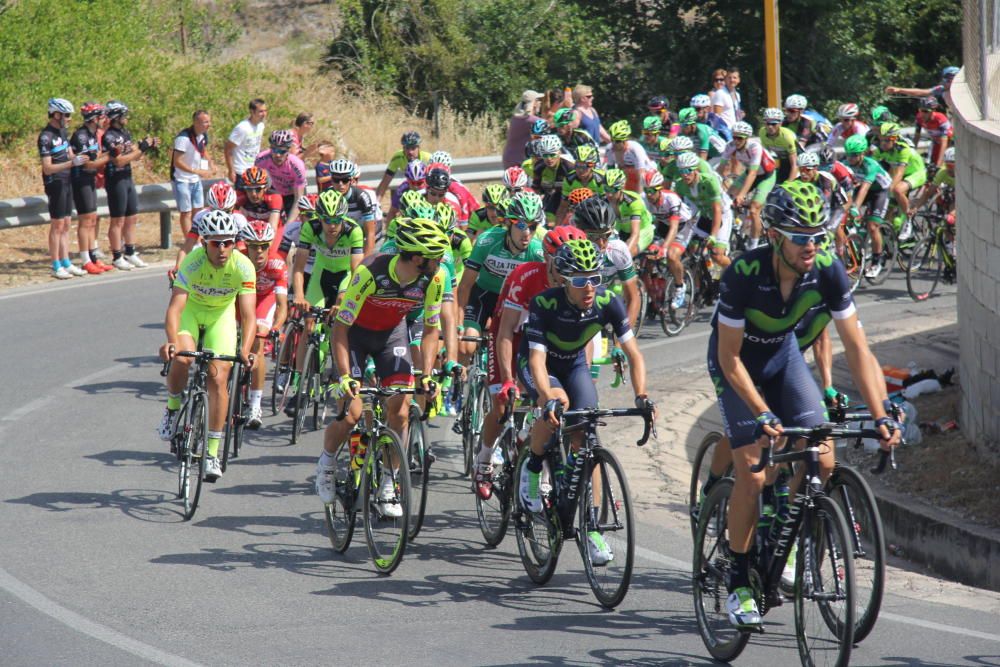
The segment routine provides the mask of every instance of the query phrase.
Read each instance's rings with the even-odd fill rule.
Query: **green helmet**
[[[576,118],[574,110],[571,108],[562,108],[555,113],[553,119],[556,128],[564,127],[571,124]]]
[[[868,149],[868,143],[866,137],[859,135],[853,135],[845,140],[844,149],[846,155],[853,155],[866,153]]]
[[[827,212],[821,193],[814,184],[802,181],[788,181],[774,188],[767,198],[763,212],[764,220],[770,225],[780,228],[819,228],[824,226],[827,220]]]
[[[609,133],[613,141],[625,141],[631,136],[632,130],[630,125],[627,120],[619,120],[611,125],[609,129]]]
[[[427,203],[425,198],[419,190],[413,189],[407,189],[400,197],[400,207],[401,209]],[[410,218],[414,216],[406,216]]]
[[[322,218],[331,219],[346,216],[348,212],[348,204],[341,194],[335,190],[329,189],[322,193],[319,197],[316,203],[315,210],[316,214]]]
[[[678,115],[679,123],[682,125],[694,125],[697,121],[697,111],[692,107],[687,107],[682,109],[681,109]]]
[[[543,224],[545,220],[545,214],[542,200],[537,194],[528,192],[522,192],[512,199],[507,208],[506,217],[512,222],[524,222],[530,225],[534,225]]]
[[[412,218],[417,218],[434,219],[436,214],[436,207],[425,200],[409,205],[404,205],[401,207],[400,214],[405,217]]]
[[[456,229],[456,217],[454,207],[443,201],[437,204],[434,217],[437,221],[444,232],[449,235]]]
[[[608,191],[618,192],[624,189],[626,181],[626,174],[620,169],[612,168],[605,171],[605,186]]]
[[[597,273],[600,269],[600,262],[599,255],[593,243],[586,239],[572,239],[563,243],[555,254],[554,261],[555,272],[566,277],[581,273]]]
[[[665,155],[669,153],[671,146],[674,137],[665,137],[661,136],[658,143],[658,149],[661,155]]]
[[[874,107],[871,111],[871,117],[873,122],[881,124],[881,123],[895,120],[895,116],[890,112],[887,106],[881,105]]]
[[[659,133],[662,129],[662,120],[657,116],[646,116],[643,121],[643,130],[647,132],[654,132]]]
[[[585,164],[591,166],[596,165],[599,161],[600,157],[597,151],[592,145],[582,144],[577,146],[574,152],[574,156],[576,164]]]
[[[410,252],[429,259],[441,258],[450,247],[450,241],[442,230],[438,222],[431,219],[417,218],[402,218],[397,221],[395,237],[397,248],[402,252]]]
[[[495,183],[487,186],[483,191],[482,196],[484,203],[496,205],[502,200],[508,198],[508,192],[506,187],[503,184]]]

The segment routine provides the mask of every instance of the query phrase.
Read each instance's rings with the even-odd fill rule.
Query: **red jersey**
[[[286,263],[281,257],[271,255],[268,259],[264,269],[257,271],[257,279],[256,286],[258,298],[272,294],[286,295],[288,292],[287,269]]]
[[[523,327],[528,319],[530,304],[533,298],[549,287],[547,272],[545,262],[526,262],[520,264],[508,275],[499,294],[488,331],[488,382],[492,388],[499,388],[501,381],[496,350],[496,345],[503,308],[518,310],[519,316],[512,342],[512,346],[515,356],[520,345]],[[510,377],[516,377],[516,369],[510,368]]]
[[[471,212],[480,208],[480,204],[465,185],[456,180],[452,180],[449,185],[448,192],[452,194],[457,198],[459,203],[458,218],[459,222],[466,223]]]
[[[916,125],[926,132],[928,136],[934,139],[938,139],[945,136],[949,137],[953,137],[953,129],[946,115],[940,112],[933,112],[929,118],[919,113],[916,118]]]
[[[237,199],[236,210],[243,214],[249,221],[258,220],[269,220],[272,213],[276,211],[280,212],[283,207],[283,203],[282,196],[275,193],[266,193],[258,204],[252,204],[244,191],[237,191]]]

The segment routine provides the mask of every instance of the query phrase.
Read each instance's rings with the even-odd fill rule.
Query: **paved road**
[[[384,664],[401,658],[414,665],[595,664],[711,664],[694,627],[689,585],[690,539],[681,524],[639,514],[637,565],[630,593],[618,611],[608,612],[597,606],[583,576],[581,560],[570,544],[550,585],[538,589],[523,574],[512,537],[492,551],[483,547],[467,482],[457,475],[458,451],[446,423],[429,431],[439,452],[424,531],[393,577],[373,573],[362,538],[343,556],[331,553],[312,481],[320,434],[308,433],[302,445],[288,446],[286,423],[279,422],[252,436],[245,454],[218,485],[208,487],[194,521],[181,521],[171,458],[153,433],[165,396],[154,358],[167,292],[162,272],[149,274],[11,292],[0,296],[0,343],[6,354],[0,397],[0,439],[8,455],[0,468],[3,501],[0,517],[0,662],[4,665],[109,665]],[[854,665],[998,665],[1000,630],[999,596],[956,588],[945,604],[922,602],[893,579],[878,628],[855,652]],[[707,328],[702,322],[673,342],[654,331],[642,341],[654,374],[697,369],[702,362]],[[791,609],[782,608],[768,615],[768,634],[751,642],[739,665],[796,665]],[[866,323],[873,327],[916,305],[906,301],[864,299]],[[919,307],[954,308],[953,295]],[[952,588],[946,583],[921,578],[928,589]]]

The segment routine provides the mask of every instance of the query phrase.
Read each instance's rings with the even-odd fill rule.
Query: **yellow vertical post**
[[[781,107],[781,87],[778,0],[764,0],[765,59],[766,65],[767,98],[769,107]]]

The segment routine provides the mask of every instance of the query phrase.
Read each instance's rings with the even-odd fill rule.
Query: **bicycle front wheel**
[[[910,256],[906,274],[907,289],[910,296],[917,302],[928,299],[933,293],[942,274],[944,264],[937,238],[932,235],[918,242]]]
[[[370,444],[364,464],[361,482],[363,512],[366,540],[374,565],[380,573],[389,574],[397,568],[405,552],[410,514],[410,478],[404,451],[396,434],[387,429],[376,434],[375,442]]]
[[[676,283],[669,271],[665,289],[663,306],[660,311],[659,315],[661,327],[667,336],[675,336],[679,334],[693,317],[695,309],[695,288],[693,276],[689,270],[685,269],[683,275],[686,298],[685,305],[678,309],[674,308],[672,302]]]
[[[408,456],[411,487],[410,516],[408,530],[408,540],[414,540],[421,530],[426,508],[429,477],[429,460],[427,456],[427,442],[424,422],[420,420],[421,414],[420,409],[415,405],[411,404],[409,413],[408,434]]]
[[[477,515],[482,534],[488,546],[495,547],[503,540],[508,527],[511,511],[512,497],[514,493],[514,461],[510,458],[516,451],[516,435],[514,429],[506,429],[500,438],[497,446],[502,454],[503,460],[502,465],[494,465],[492,477],[492,492],[490,498],[485,500],[475,493]]]
[[[844,247],[839,256],[845,268],[850,284],[850,289],[852,293],[856,290],[861,281],[867,268],[867,256],[865,252],[863,240],[859,234],[852,232],[847,235]]]
[[[580,531],[578,540],[588,582],[601,605],[610,609],[621,603],[628,591],[634,560],[635,538],[631,502],[626,478],[619,462],[612,452],[601,447],[593,449],[593,464],[578,505]]]
[[[360,477],[360,472],[351,469],[351,459],[349,442],[345,442],[338,449],[334,457],[334,469],[335,493],[333,502],[324,506],[327,528],[332,547],[337,553],[344,553],[352,540],[356,518],[355,501],[357,490],[355,483],[356,475]]]
[[[524,508],[518,492],[524,462],[527,458],[528,448],[526,447],[515,468],[512,487],[517,546],[523,567],[531,580],[538,585],[543,585],[549,581],[554,574],[562,542],[562,536],[554,510],[545,507],[541,513],[533,513]]]
[[[182,462],[184,519],[189,520],[193,517],[197,509],[201,492],[206,458],[205,449],[207,442],[207,432],[208,414],[205,394],[194,394],[191,400],[189,418],[189,428],[185,428],[184,456]]]
[[[485,376],[479,375],[469,383],[469,395],[467,400],[468,418],[464,423],[463,435],[464,473],[466,477],[471,476],[475,463],[475,452],[479,444],[483,420],[485,412],[488,392],[485,383]]]
[[[706,435],[699,446],[693,461],[689,492],[689,510],[693,538],[697,530],[699,507],[701,503],[701,490],[709,475],[710,465],[717,445],[724,437],[722,433],[712,431]],[[726,469],[725,476],[730,476],[732,469],[731,463]]]
[[[297,443],[305,425],[306,415],[310,402],[314,384],[313,376],[316,372],[316,350],[311,344],[307,349],[302,373],[300,377],[298,390],[295,398],[296,404],[296,410],[293,418],[291,444]]]
[[[636,280],[637,288],[637,297],[639,300],[639,310],[636,323],[633,329],[634,336],[638,337],[647,315],[648,299],[649,299],[646,287],[643,281],[641,279]]]
[[[897,251],[894,231],[892,225],[888,224],[883,224],[880,228],[882,240],[883,266],[877,277],[871,278],[866,275],[865,278],[871,284],[877,286],[882,285],[886,280],[896,264],[897,258],[896,259]],[[873,263],[880,260],[873,255],[871,247],[871,238],[869,235],[868,242],[867,254],[870,258],[868,262]]]
[[[294,327],[289,326],[281,343],[278,354],[278,361],[273,370],[272,383],[272,396],[271,400],[272,414],[276,415],[283,410],[288,401],[294,399],[291,384],[291,377],[294,370],[295,356],[299,338],[297,331]]]
[[[798,545],[794,599],[794,612],[797,643],[802,665],[809,667],[831,666],[844,667],[848,665],[854,637],[856,602],[853,550],[852,540],[843,514],[838,504],[825,495],[814,498],[815,508],[806,510]]]

